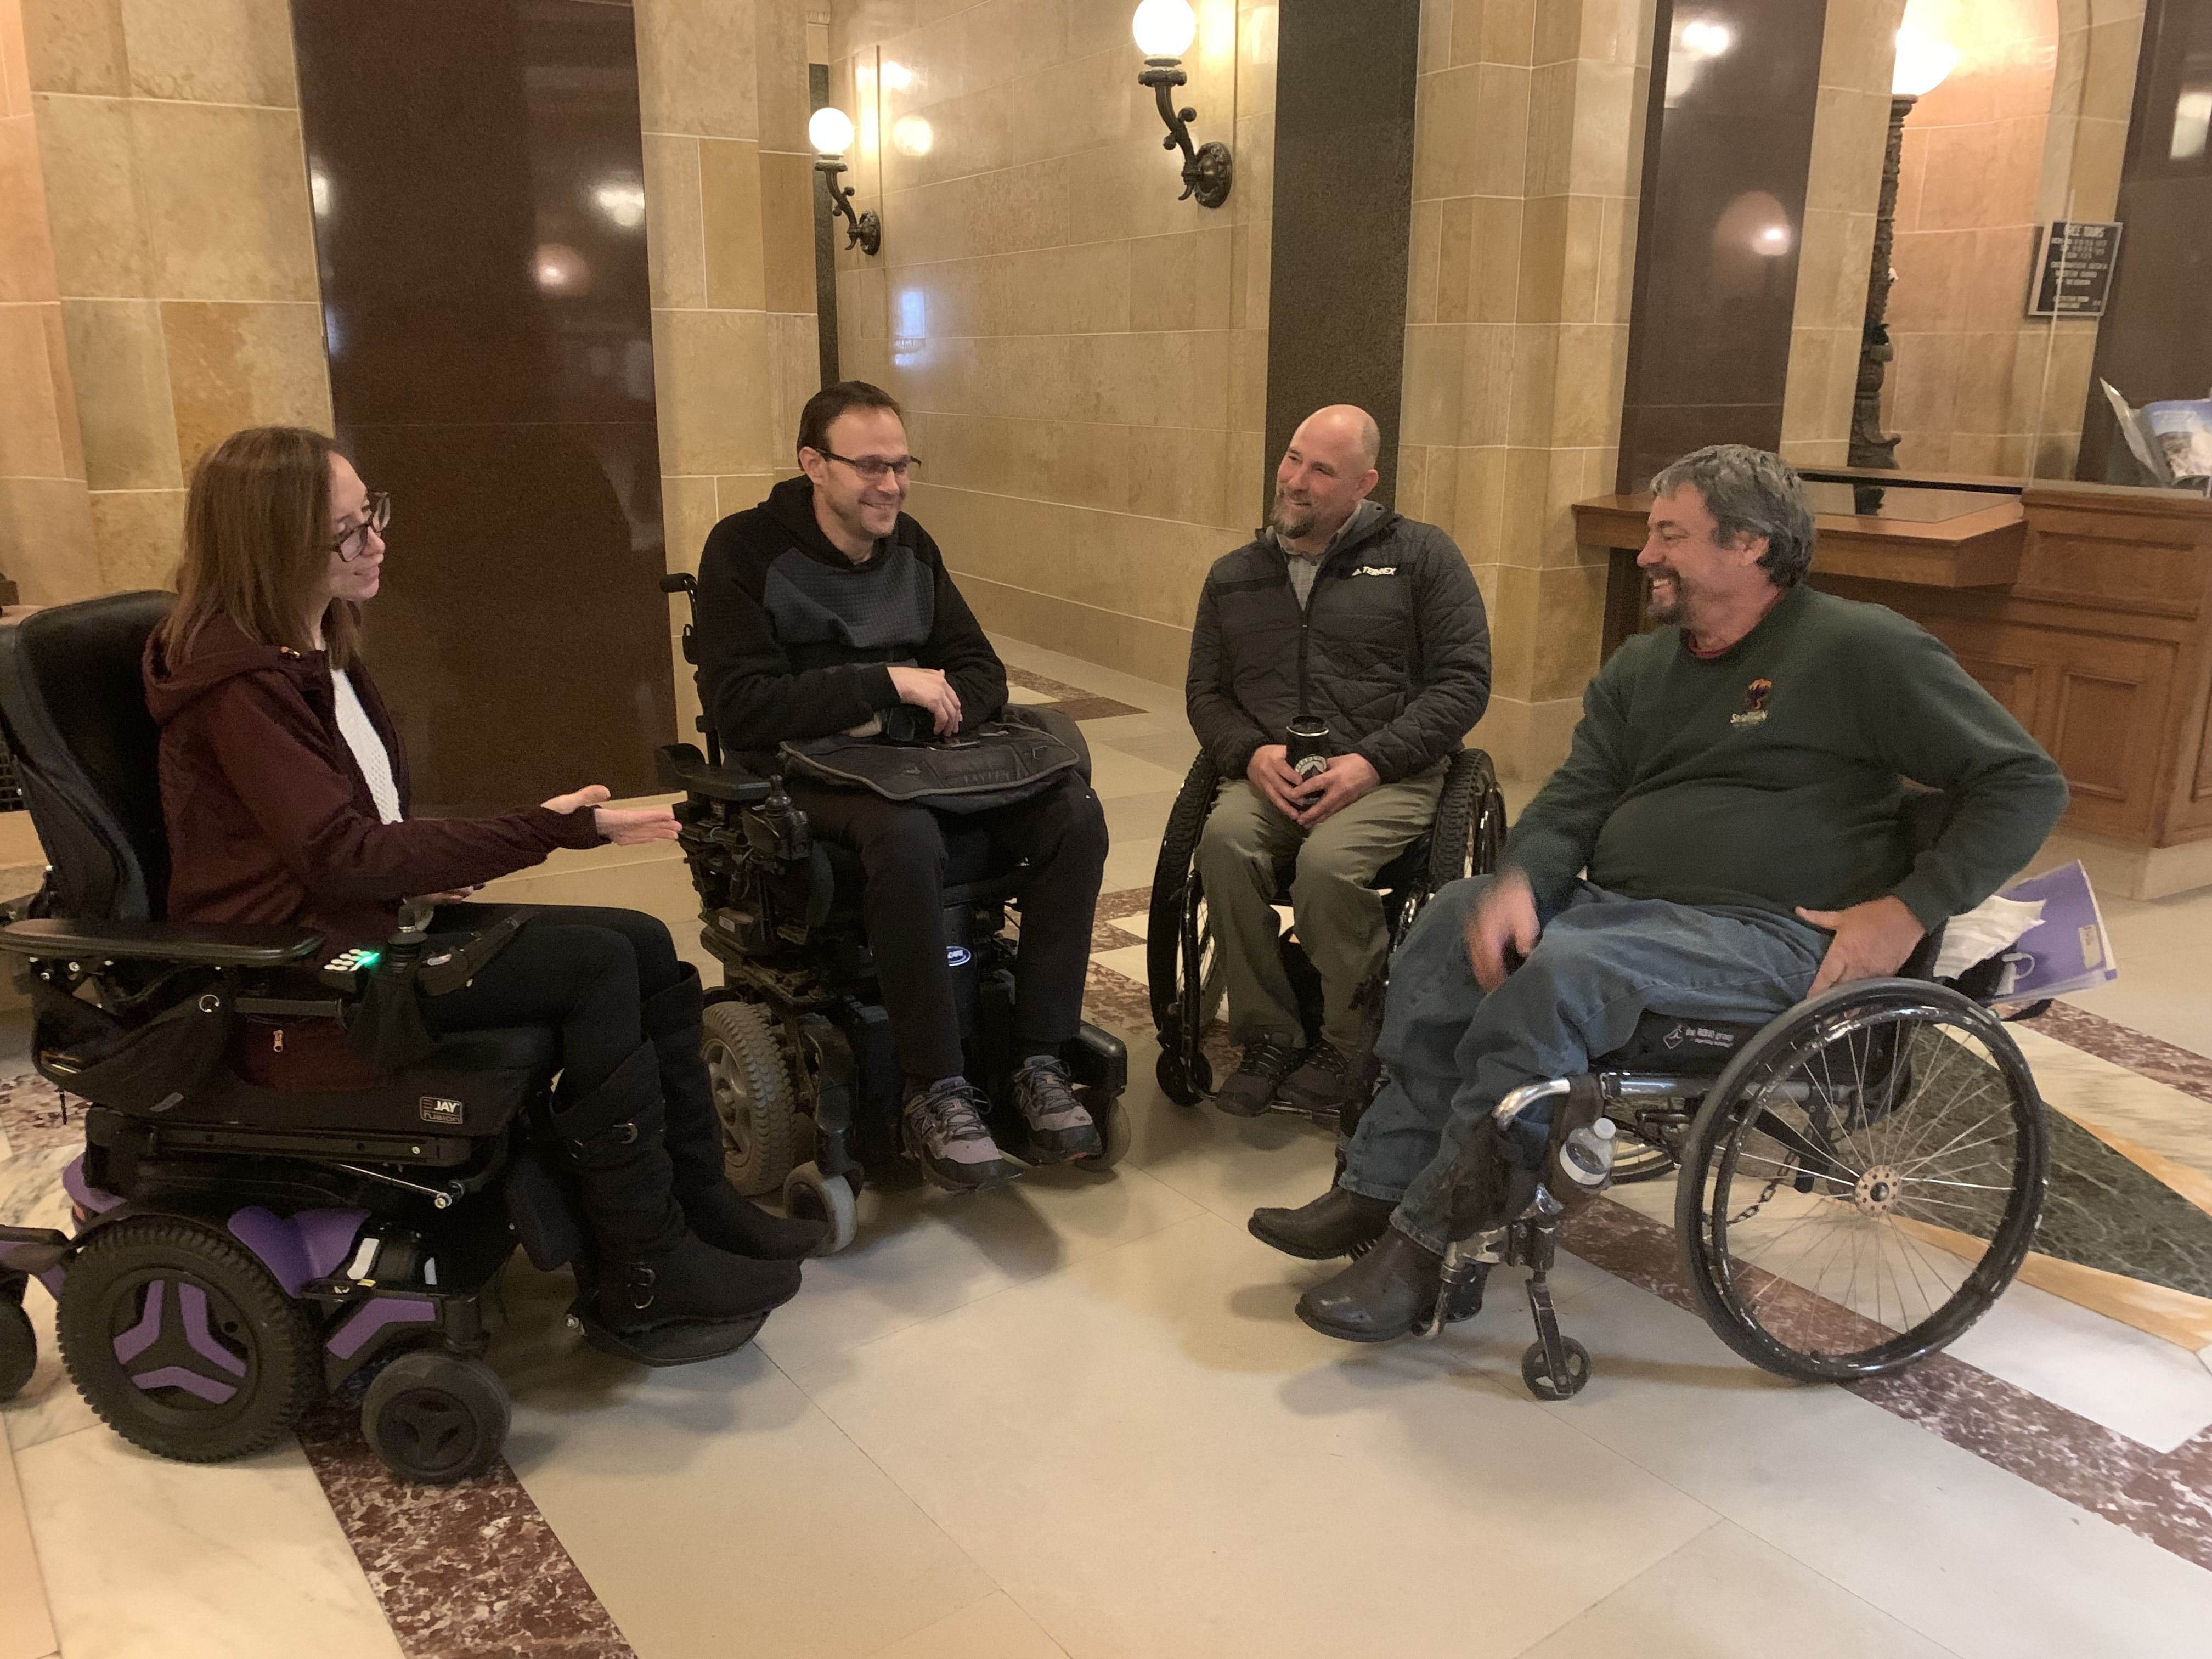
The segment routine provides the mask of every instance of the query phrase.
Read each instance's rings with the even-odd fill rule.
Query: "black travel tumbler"
[[[1286,763],[1303,781],[1314,778],[1327,769],[1331,754],[1331,732],[1327,722],[1316,717],[1301,716],[1290,722],[1285,737]]]

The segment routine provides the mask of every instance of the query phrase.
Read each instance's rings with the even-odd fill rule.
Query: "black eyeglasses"
[[[332,541],[332,550],[342,562],[349,562],[359,557],[366,550],[368,533],[373,531],[380,536],[391,522],[392,501],[388,492],[370,492],[365,506],[366,518],[337,535]]]
[[[890,476],[904,481],[910,470],[921,464],[920,458],[910,455],[904,459],[894,461],[872,457],[860,459],[850,458],[826,450],[817,451],[829,460],[842,462],[854,468],[864,479],[872,483],[879,483]]]

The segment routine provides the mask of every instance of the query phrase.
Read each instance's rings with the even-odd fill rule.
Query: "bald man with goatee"
[[[1241,1061],[1216,1098],[1224,1111],[1255,1116],[1278,1106],[1321,1112],[1345,1103],[1362,1038],[1354,997],[1382,963],[1388,945],[1376,874],[1433,819],[1449,759],[1486,707],[1492,671],[1484,604],[1462,555],[1447,533],[1373,502],[1380,431],[1364,410],[1344,404],[1318,410],[1297,428],[1279,465],[1269,524],[1211,568],[1198,605],[1186,691],[1189,720],[1224,780],[1196,852]],[[1322,1030],[1307,1032],[1277,945],[1276,870],[1294,865],[1291,891],[1298,939],[1322,981]],[[1286,758],[1288,727],[1303,716],[1328,726],[1328,765],[1316,775],[1301,777]]]

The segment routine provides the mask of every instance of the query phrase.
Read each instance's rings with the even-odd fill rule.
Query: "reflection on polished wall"
[[[838,252],[840,356],[844,374],[881,382],[908,404],[912,446],[924,463],[909,507],[931,530],[986,626],[1159,680],[1181,681],[1199,586],[1211,561],[1249,537],[1263,510],[1266,333],[1276,7],[1204,0],[1179,101],[1199,109],[1194,137],[1231,143],[1236,178],[1219,210],[1176,199],[1181,186],[1129,29],[1134,0],[991,0],[964,6],[917,0],[842,0],[832,7],[832,98],[856,118],[855,206],[882,213],[881,252]]]
[[[588,780],[628,797],[653,790],[652,749],[674,723],[659,577],[665,574],[635,64],[629,9],[583,0],[493,0],[459,9],[436,0],[388,0],[371,9],[307,4],[295,9],[301,102],[337,435],[370,487],[391,491],[396,507],[382,590],[368,623],[374,657],[410,750],[416,801],[431,811],[541,799]],[[407,118],[392,119],[386,88],[398,79],[411,88]]]
[[[289,21],[284,0],[178,0],[159,6],[91,0],[21,0],[40,173],[88,498],[97,587],[106,590],[164,585],[177,557],[186,472],[206,446],[240,425],[287,421],[327,429],[331,420]]]
[[[1479,736],[1509,775],[1540,775],[1565,754],[1583,683],[1597,665],[1606,581],[1604,557],[1577,548],[1570,504],[1612,488],[1619,444],[1653,0],[1530,5],[1524,0],[1430,0],[1423,6],[1397,506],[1451,532],[1467,555],[1490,607],[1495,660],[1492,698]]]

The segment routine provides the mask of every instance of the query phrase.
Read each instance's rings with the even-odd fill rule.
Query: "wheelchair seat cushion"
[[[519,1110],[550,1083],[561,1061],[557,1036],[549,1026],[526,1026],[455,1033],[441,1037],[421,1062],[364,1087],[314,1091],[261,1088],[226,1068],[155,1121],[386,1134],[496,1135],[505,1131]]]
[[[1678,1017],[1648,1011],[1642,1015],[1628,1042],[1614,1052],[1592,1062],[1593,1072],[1626,1071],[1680,1073],[1718,1073],[1743,1045],[1765,1028],[1763,1023],[1726,1022],[1705,1018]]]

